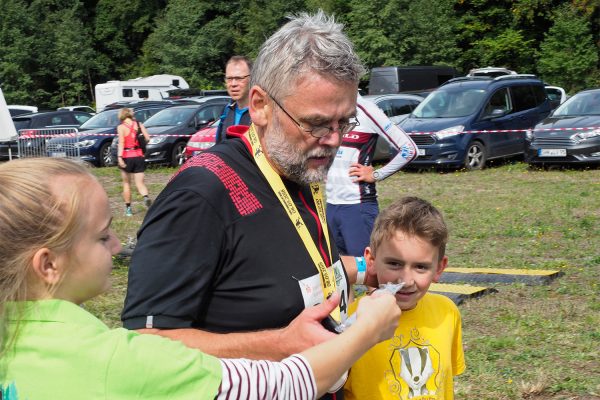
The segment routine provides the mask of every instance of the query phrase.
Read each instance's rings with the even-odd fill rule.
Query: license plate
[[[54,152],[50,153],[51,158],[52,157],[56,157],[65,158],[66,156],[66,152]]]
[[[418,150],[418,156],[424,156],[426,154],[425,149],[420,148],[416,149]]]
[[[566,149],[539,149],[537,154],[541,157],[566,157],[567,153]]]

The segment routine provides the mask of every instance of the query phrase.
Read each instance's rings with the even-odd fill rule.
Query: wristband
[[[366,263],[364,257],[355,257],[356,264],[357,268],[357,276],[355,284],[358,285],[363,285],[365,280],[366,270]]]

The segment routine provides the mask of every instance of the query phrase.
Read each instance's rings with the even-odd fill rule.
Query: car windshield
[[[600,115],[600,91],[595,91],[591,92],[581,92],[574,95],[557,108],[552,115],[555,116],[572,116],[595,115]]]
[[[144,125],[147,127],[160,126],[174,126],[181,125],[187,123],[192,116],[197,110],[196,108],[182,108],[175,107],[171,108],[165,109],[157,113],[146,121]]]
[[[29,118],[18,118],[13,120],[15,127],[15,129],[18,131],[22,129],[26,129],[30,127],[31,123],[31,119]]]
[[[412,114],[413,117],[422,118],[450,118],[463,117],[477,112],[486,94],[485,90],[481,89],[472,89],[457,88],[453,89],[438,89],[425,98],[415,109]]]
[[[104,111],[94,116],[80,126],[80,130],[85,130],[94,129],[114,127],[119,126],[120,122],[118,118],[119,109],[114,109],[110,110]]]

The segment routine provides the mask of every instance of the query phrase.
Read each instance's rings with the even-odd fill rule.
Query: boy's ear
[[[448,262],[448,258],[449,257],[445,256],[438,262],[436,274],[433,279],[433,282],[438,283],[440,279],[443,272],[447,266]]]
[[[270,118],[271,108],[270,102],[268,100],[268,93],[259,86],[255,85],[250,89],[249,96],[249,112],[252,122],[257,126],[265,126]]]
[[[56,285],[60,280],[62,271],[59,266],[57,255],[51,250],[47,248],[43,248],[36,251],[32,260],[32,269],[34,274],[45,283],[48,285]]]
[[[371,247],[366,247],[364,252],[364,256],[367,267],[367,276],[376,276],[377,274],[375,267],[375,258],[373,253],[370,248]]]

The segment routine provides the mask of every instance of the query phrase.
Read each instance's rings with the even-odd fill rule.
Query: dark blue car
[[[61,156],[65,151],[74,154],[73,150],[77,150],[81,159],[94,165],[100,167],[115,165],[116,161],[111,151],[111,144],[113,139],[116,135],[116,129],[120,122],[118,118],[119,109],[125,106],[121,105],[117,108],[108,109],[97,114],[79,127],[79,135],[72,137],[56,137],[48,141],[46,146],[46,150],[49,156]],[[143,122],[150,117],[165,108],[180,104],[172,101],[159,101],[155,102],[139,102],[125,105],[133,110],[136,120]]]
[[[544,89],[544,83],[532,75],[507,75],[493,78],[487,77],[463,77],[450,80],[426,97],[409,116],[398,124],[407,132],[418,146],[418,157],[410,163],[410,167],[448,167],[472,169],[482,169],[488,159],[523,155],[525,148],[525,132],[547,116],[550,112],[551,108]]]

